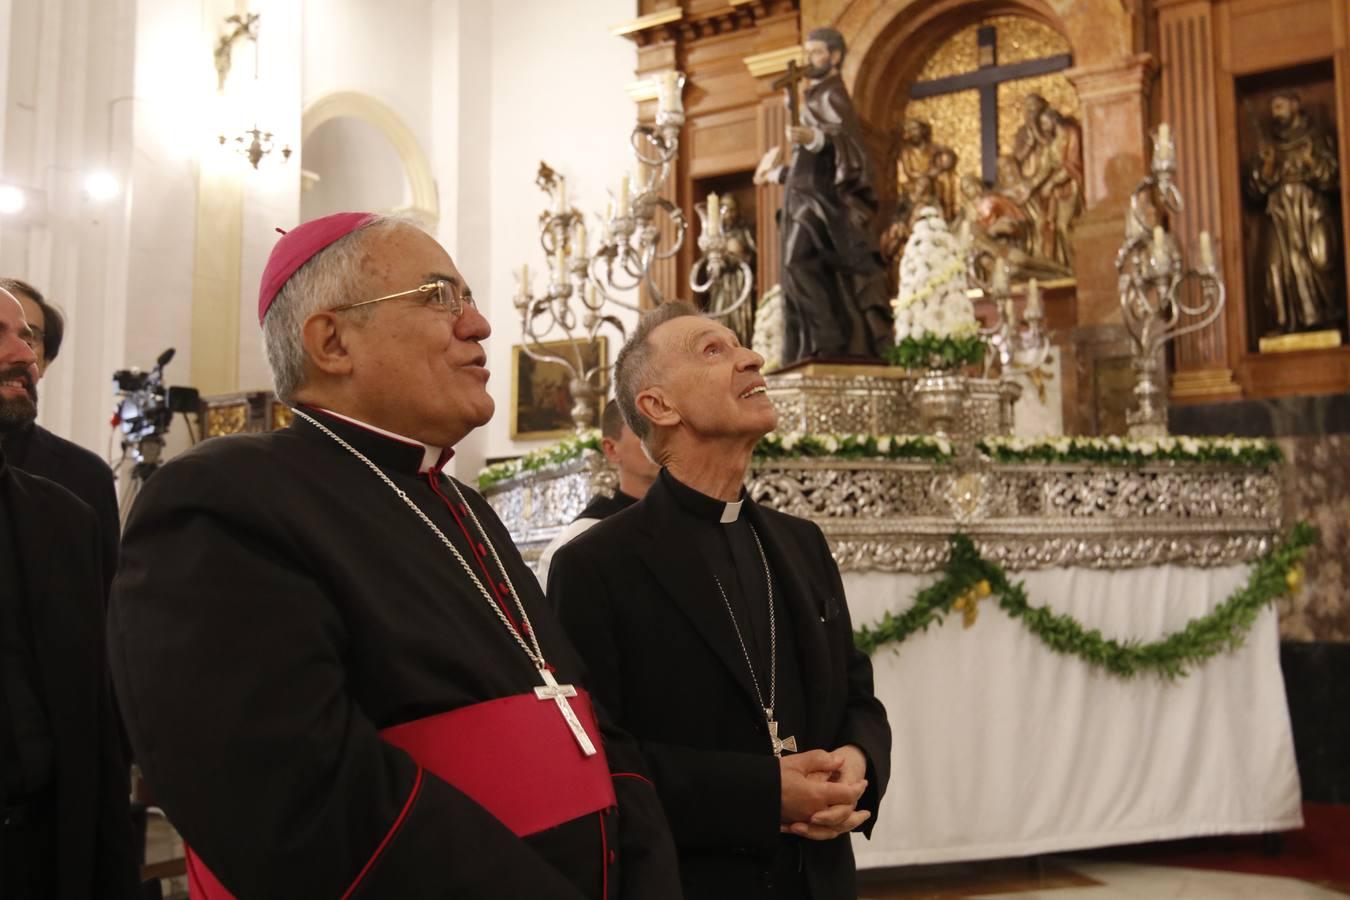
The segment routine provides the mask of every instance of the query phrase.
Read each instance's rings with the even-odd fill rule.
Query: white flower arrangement
[[[991,460],[1002,463],[1071,463],[1094,462],[1119,465],[1163,461],[1183,463],[1208,463],[1263,467],[1279,462],[1283,457],[1277,444],[1265,438],[1174,436],[1136,440],[1114,436],[1103,437],[1063,436],[1032,438],[998,436],[983,438],[976,448]]]
[[[959,241],[951,234],[938,209],[924,206],[919,212],[901,259],[899,296],[893,302],[895,313],[895,333],[897,341],[921,340],[930,335],[937,338],[961,338],[976,335],[979,326],[974,314],[973,305],[967,296],[966,267]]]

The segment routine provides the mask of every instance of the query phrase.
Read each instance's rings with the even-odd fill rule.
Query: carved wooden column
[[[1218,129],[1213,7],[1211,0],[1157,0],[1161,98],[1160,121],[1170,123],[1177,137],[1178,157],[1177,181],[1187,206],[1173,226],[1193,260],[1198,252],[1199,231],[1206,230],[1221,241],[1224,237],[1219,181],[1221,168],[1219,141],[1225,139]],[[1200,331],[1180,337],[1173,343],[1174,361],[1171,396],[1175,401],[1236,399],[1241,393],[1228,363],[1227,317],[1236,313],[1231,305],[1218,320]]]
[[[1153,61],[1148,54],[1138,54],[1100,65],[1074,67],[1064,72],[1079,94],[1082,121],[1086,211],[1076,228],[1074,237],[1077,283],[1078,323],[1089,325],[1120,321],[1114,257],[1124,235],[1124,204],[1145,170],[1146,98]]]

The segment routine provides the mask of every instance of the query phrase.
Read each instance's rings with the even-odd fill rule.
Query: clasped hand
[[[780,760],[782,810],[780,831],[815,840],[830,840],[857,828],[871,816],[869,811],[855,809],[867,786],[865,756],[856,746],[846,745],[832,752],[813,750],[786,756]]]

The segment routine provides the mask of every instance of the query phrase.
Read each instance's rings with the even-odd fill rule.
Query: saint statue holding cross
[[[832,28],[812,29],[804,45],[809,65],[799,72],[794,65],[780,84],[787,89],[792,122],[786,133],[794,148],[788,166],[778,165],[778,147],[768,152],[755,173],[755,183],[777,182],[785,184],[784,204],[779,216],[785,322],[784,363],[816,358],[880,358],[892,342],[892,320],[884,267],[871,227],[879,206],[873,188],[873,169],[864,143],[862,128],[839,72],[847,48],[841,35]],[[796,95],[798,80],[805,81],[799,113]]]

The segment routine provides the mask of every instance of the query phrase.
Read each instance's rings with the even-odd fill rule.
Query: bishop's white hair
[[[407,216],[379,216],[329,245],[305,262],[283,285],[267,311],[262,324],[263,348],[272,374],[276,395],[282,402],[291,403],[295,393],[304,383],[307,357],[302,338],[302,326],[310,316],[327,309],[372,298],[357,295],[365,288],[366,279],[362,270],[363,262],[370,249],[371,241],[400,228],[410,227],[422,230],[421,222]],[[359,321],[373,313],[373,307],[363,307],[350,312]]]

